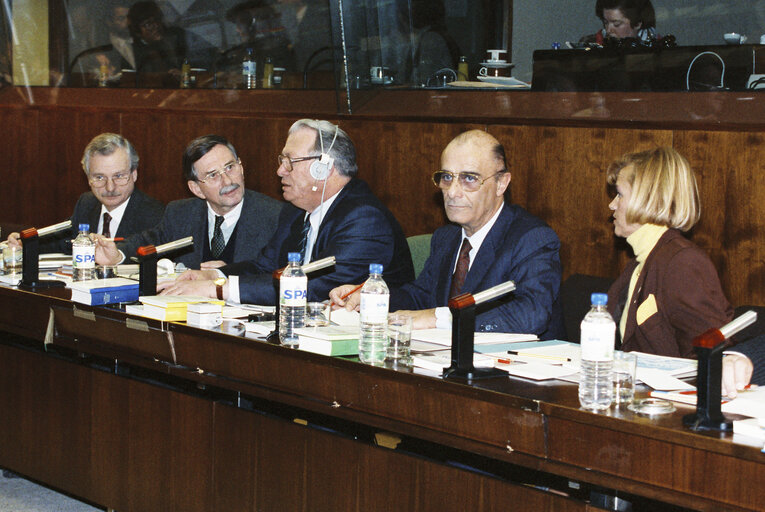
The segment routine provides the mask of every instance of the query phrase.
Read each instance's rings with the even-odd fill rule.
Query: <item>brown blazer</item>
[[[696,357],[691,343],[694,337],[710,328],[718,328],[732,319],[733,309],[725,297],[715,268],[706,253],[673,228],[664,233],[648,256],[637,280],[631,301],[627,310],[628,315],[621,349],[625,351],[638,351],[669,356]],[[630,279],[638,261],[633,258],[609,290],[608,309],[618,325],[625,305]],[[642,321],[639,326],[637,321],[639,310]]]

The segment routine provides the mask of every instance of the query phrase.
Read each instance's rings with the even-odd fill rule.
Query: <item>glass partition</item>
[[[588,2],[562,2],[558,0],[248,0],[49,0],[45,2],[3,1],[0,28],[0,85],[46,85],[75,87],[228,88],[285,88],[334,89],[345,94],[348,112],[369,90],[447,88],[486,90],[525,88],[544,91],[673,91],[742,90],[765,85],[765,54],[759,55],[765,35],[765,0],[592,0]]]

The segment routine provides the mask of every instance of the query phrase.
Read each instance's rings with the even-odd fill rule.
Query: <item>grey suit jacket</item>
[[[159,245],[189,236],[195,237],[193,246],[168,255],[174,262],[181,262],[188,268],[198,269],[202,261],[203,246],[207,241],[207,202],[198,198],[189,198],[169,202],[160,223],[153,228],[134,235],[117,244],[119,249],[128,257],[134,256],[138,247],[146,245]],[[274,233],[279,215],[284,203],[252,190],[245,190],[242,212],[236,227],[235,236],[235,249],[233,261],[227,263],[249,259],[260,252]]]
[[[68,254],[72,252],[71,240],[77,236],[79,224],[88,223],[91,232],[96,232],[100,220],[101,202],[89,191],[82,194],[78,199],[71,217],[72,225],[71,231],[65,231],[49,239],[41,238],[41,252],[62,252]],[[126,237],[153,227],[160,221],[165,207],[163,203],[149,196],[136,188],[130,196],[126,209],[116,233],[110,233],[115,237]]]

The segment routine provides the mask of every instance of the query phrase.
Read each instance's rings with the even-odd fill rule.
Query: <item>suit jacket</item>
[[[464,281],[462,292],[476,293],[508,280],[515,281],[516,290],[509,295],[478,308],[476,320],[476,330],[525,333],[534,333],[545,339],[562,336],[562,317],[558,299],[561,280],[561,265],[559,255],[560,242],[554,231],[541,220],[516,205],[505,204],[496,221],[484,240]],[[404,309],[424,309],[446,306],[456,259],[462,242],[462,228],[453,224],[442,227],[435,231],[431,240],[431,252],[417,280],[391,292],[391,310]]]
[[[336,266],[310,275],[308,281],[308,301],[326,300],[331,289],[345,283],[361,283],[369,276],[369,263],[381,263],[384,268],[383,278],[389,286],[398,286],[412,280],[414,276],[410,252],[402,229],[392,213],[374,196],[366,183],[354,177],[340,192],[323,217],[311,255],[311,262],[329,256],[336,256]],[[289,205],[282,210],[277,231],[257,259],[226,266],[221,269],[225,274],[239,276],[240,300],[245,303],[274,304],[276,298],[272,278],[273,271],[286,265],[288,252],[298,252],[305,215],[305,210]]]
[[[154,226],[160,221],[165,207],[163,203],[147,195],[136,188],[131,195],[118,229],[116,233],[110,233],[115,237],[126,237],[150,228]],[[72,251],[71,241],[78,235],[78,225],[82,223],[89,224],[91,232],[95,232],[100,220],[102,204],[91,191],[82,194],[78,199],[71,217],[72,229],[50,240],[41,239],[41,252],[62,252],[70,255]]]
[[[198,269],[202,260],[203,248],[208,236],[207,215],[207,202],[196,197],[173,201],[169,203],[159,224],[152,229],[131,236],[124,242],[118,244],[118,248],[128,257],[135,255],[137,248],[144,245],[157,245],[167,243],[190,235],[194,237],[193,246],[168,255],[175,261],[183,263],[188,268]],[[242,211],[232,238],[236,237],[233,260],[227,263],[247,259],[260,251],[273,234],[277,224],[277,219],[284,203],[252,190],[245,190]]]
[[[642,270],[637,279],[631,301],[627,309],[627,319],[621,349],[625,351],[638,351],[668,356],[685,357],[696,357],[691,343],[694,337],[710,328],[718,328],[732,319],[733,309],[725,297],[715,268],[706,253],[674,229],[669,229],[662,236],[646,259]],[[625,306],[630,280],[638,261],[633,258],[609,290],[608,309],[618,326]],[[645,317],[640,325],[636,322],[639,316]]]
[[[754,384],[765,385],[765,335],[760,335],[731,347],[731,351],[739,352],[750,358],[753,364],[754,369],[751,381]]]

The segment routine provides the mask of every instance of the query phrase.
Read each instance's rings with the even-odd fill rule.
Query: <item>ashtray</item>
[[[628,409],[638,414],[651,416],[656,415],[668,414],[675,411],[675,407],[671,402],[655,398],[646,398],[632,402],[628,407]]]

